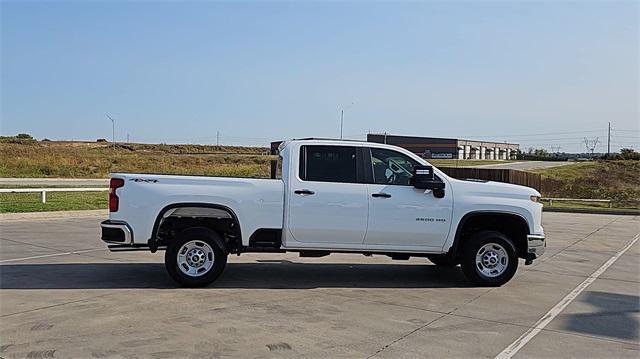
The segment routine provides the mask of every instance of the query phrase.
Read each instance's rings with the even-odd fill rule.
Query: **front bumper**
[[[130,227],[126,222],[105,220],[105,221],[101,222],[101,229],[102,233],[101,237],[102,241],[109,244],[132,245],[133,243],[133,234]]]
[[[545,251],[546,247],[546,243],[544,234],[528,234],[527,237],[527,260],[530,261],[534,259],[539,258]]]

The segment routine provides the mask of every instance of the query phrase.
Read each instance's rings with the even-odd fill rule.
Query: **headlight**
[[[540,202],[541,198],[540,196],[531,195],[530,197],[531,201],[536,202],[536,203]]]

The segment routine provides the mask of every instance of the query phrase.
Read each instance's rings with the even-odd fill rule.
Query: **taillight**
[[[124,180],[119,178],[111,178],[110,180],[109,193],[109,208],[110,212],[117,212],[119,207],[119,199],[116,193],[116,189],[124,186]]]

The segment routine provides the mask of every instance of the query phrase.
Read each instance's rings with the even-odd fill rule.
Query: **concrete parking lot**
[[[547,254],[532,266],[521,266],[514,280],[500,288],[471,288],[458,269],[440,269],[417,257],[408,261],[393,261],[385,257],[338,254],[322,258],[300,258],[293,254],[249,254],[231,257],[225,273],[212,287],[201,289],[176,289],[165,272],[161,253],[134,252],[109,253],[99,239],[98,218],[4,221],[0,225],[0,356],[5,358],[130,357],[382,357],[494,357],[501,353],[507,357],[640,357],[640,245],[638,241],[622,253],[640,232],[639,217],[553,213],[543,214],[548,241]],[[586,280],[588,285],[575,297],[570,294]]]

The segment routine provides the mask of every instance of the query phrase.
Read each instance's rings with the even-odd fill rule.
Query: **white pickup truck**
[[[544,253],[546,245],[541,219],[540,193],[531,188],[503,183],[454,179],[433,167],[420,157],[402,148],[376,143],[312,139],[287,141],[280,145],[276,179],[233,178],[144,174],[113,173],[110,183],[109,201],[110,219],[101,223],[103,240],[111,250],[165,250],[165,265],[170,276],[181,285],[192,287],[209,285],[223,272],[229,253],[294,251],[305,257],[320,257],[334,252],[388,255],[391,259],[405,260],[411,257],[425,257],[438,266],[460,266],[466,277],[476,285],[499,286],[510,280],[517,270],[519,257],[529,264]]]

